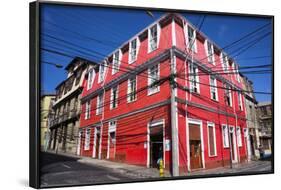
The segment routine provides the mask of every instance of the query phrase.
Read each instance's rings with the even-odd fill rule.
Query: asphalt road
[[[42,152],[40,156],[41,158],[41,187],[60,186],[68,185],[89,184],[95,184],[115,182],[126,181],[133,180],[127,176],[122,175],[121,173],[117,173],[107,168],[100,166],[95,166],[81,163],[77,162],[78,159],[50,153]]]

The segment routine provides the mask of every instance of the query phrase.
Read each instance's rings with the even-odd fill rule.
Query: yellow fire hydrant
[[[159,163],[159,175],[160,177],[164,177],[164,171],[163,160],[161,159]]]

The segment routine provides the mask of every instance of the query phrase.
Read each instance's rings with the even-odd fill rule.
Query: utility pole
[[[176,98],[175,91],[176,86],[175,81],[175,69],[176,71],[175,64],[175,59],[173,49],[170,50],[171,62],[171,76],[170,80],[171,94],[171,118],[172,144],[172,175],[175,176],[179,176],[178,156],[178,130],[176,126],[176,103],[175,96]]]
[[[228,105],[227,100],[227,94],[228,92],[229,94],[229,90],[227,87],[227,92],[225,90],[224,96],[225,104],[226,120],[227,130],[228,134],[229,148],[230,157],[229,159],[230,165],[230,169],[232,169],[232,156],[233,158],[232,154],[233,156],[232,143],[230,137],[231,137],[230,134],[230,129],[228,120],[228,116],[227,105]]]

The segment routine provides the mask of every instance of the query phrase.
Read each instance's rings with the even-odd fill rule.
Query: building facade
[[[259,133],[260,143],[263,150],[266,155],[271,155],[272,145],[272,129],[273,125],[272,121],[272,106],[271,102],[260,102],[258,105],[257,109],[258,111],[258,120],[260,128]]]
[[[73,59],[69,65],[65,68],[67,72],[67,79],[61,82],[56,88],[56,97],[53,106],[53,113],[50,120],[50,130],[51,132],[49,144],[49,149],[58,152],[64,152],[73,154],[77,154],[77,145],[80,113],[81,113],[80,100],[81,93],[83,89],[83,84],[84,77],[89,65],[93,65],[95,64],[84,59],[78,57]]]
[[[244,86],[244,88],[246,92],[244,93],[245,97],[245,102],[244,102],[246,110],[247,125],[249,134],[249,145],[250,149],[248,149],[248,158],[251,159],[258,159],[260,156],[259,152],[260,142],[260,131],[257,113],[257,106],[258,102],[256,101],[254,93],[251,93],[254,91],[253,87],[253,83],[247,77],[243,76],[242,79]]]
[[[53,101],[55,100],[55,95],[53,94],[45,94],[41,96],[41,122],[40,129],[41,127],[40,134],[40,144],[41,150],[46,150],[48,142],[49,136],[49,126],[50,122],[49,119],[52,108]]]
[[[230,163],[237,163],[244,162],[247,158],[247,147],[248,130],[246,122],[243,88],[237,65],[234,61],[203,33],[199,31],[181,15],[172,13],[165,15],[137,34],[117,49],[99,64],[99,70],[89,70],[86,75],[81,99],[82,109],[80,120],[79,138],[78,142],[80,155],[101,159],[105,159],[148,167],[156,167],[159,159],[163,159],[165,169],[170,170],[174,167],[179,168],[180,173],[186,173],[198,169],[211,168],[225,166]]]

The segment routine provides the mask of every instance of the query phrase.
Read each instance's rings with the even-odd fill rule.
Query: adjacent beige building
[[[81,58],[77,57],[72,60],[70,64],[65,68],[67,72],[67,79],[61,82],[56,88],[56,96],[55,101],[53,105],[53,112],[52,116],[50,120],[50,130],[51,132],[49,145],[49,149],[58,152],[62,152],[74,154],[77,154],[78,133],[79,125],[79,120],[81,111],[80,104],[80,97],[82,92],[83,86],[83,80],[86,72],[90,65],[94,65],[96,64]]]
[[[41,123],[40,140],[40,144],[41,150],[45,150],[47,146],[48,141],[48,137],[49,133],[48,131],[50,122],[49,123],[49,118],[51,111],[53,102],[55,99],[55,95],[53,94],[45,94],[41,96]]]

